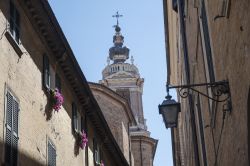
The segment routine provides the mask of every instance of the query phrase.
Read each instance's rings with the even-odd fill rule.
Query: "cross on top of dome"
[[[119,18],[123,16],[124,15],[120,15],[118,11],[117,11],[115,15],[111,16],[114,17],[115,17],[117,21],[117,23],[114,27],[116,32],[114,36],[113,35],[113,40],[114,46],[109,49],[109,58],[116,63],[124,63],[129,57],[129,49],[125,46],[123,46],[124,38],[121,33],[120,34],[121,28],[119,26]]]
[[[119,17],[123,17],[123,15],[120,15],[118,10],[115,15],[111,16],[114,17],[116,17],[117,21],[116,27],[117,26],[119,26]]]

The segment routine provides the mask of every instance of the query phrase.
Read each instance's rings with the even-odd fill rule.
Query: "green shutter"
[[[93,141],[94,155],[94,163],[97,164],[101,162],[100,159],[100,149],[96,138],[94,138]]]
[[[14,13],[15,11],[14,6],[12,1],[10,1],[10,31],[13,36],[14,36]]]
[[[15,18],[15,30],[14,28],[15,34],[15,39],[18,44],[19,44],[20,34],[20,29],[19,31],[20,27],[20,16],[18,11],[17,10],[16,8],[15,10],[15,15],[16,13]]]
[[[9,19],[10,25],[10,31],[13,37],[18,44],[19,44],[20,32],[20,17],[19,13],[14,4],[11,0],[10,2],[10,9],[9,7],[10,13],[10,21]]]
[[[18,146],[18,119],[19,107],[18,103],[14,100],[13,105],[13,120],[12,135],[13,133],[12,138],[12,143],[13,153],[12,151],[13,155],[13,165],[17,165],[17,154],[18,150],[17,152]]]
[[[6,125],[5,148],[5,161],[7,165],[17,165],[18,146],[18,121],[19,105],[18,103],[9,92],[7,92],[6,111]]]
[[[43,57],[43,86],[47,89],[51,88],[50,87],[50,71],[49,60],[47,56],[45,54]]]
[[[56,74],[55,84],[57,84],[55,86],[59,91],[61,94],[61,80],[58,74]]]
[[[77,108],[75,103],[72,103],[72,128],[73,132],[77,131],[77,124],[78,126],[77,122],[78,124],[77,115]]]
[[[10,164],[11,164],[12,153],[11,152],[11,139],[12,139],[11,137],[12,133],[11,135],[12,125],[12,110],[13,96],[9,93],[7,93],[6,110],[6,127],[5,144],[5,161],[7,165]]]
[[[84,119],[82,115],[81,117],[81,131],[83,131],[84,130],[85,132],[84,121]]]

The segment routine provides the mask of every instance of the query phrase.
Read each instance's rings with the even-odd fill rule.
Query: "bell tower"
[[[131,57],[131,63],[126,62],[129,58],[129,48],[123,45],[124,43],[124,38],[121,33],[121,29],[119,25],[118,18],[122,16],[118,14],[112,16],[117,18],[117,24],[113,27],[115,27],[115,33],[113,37],[113,41],[114,45],[109,49],[109,55],[107,60],[108,64],[107,65],[102,72],[103,77],[100,83],[107,86],[111,89],[116,92],[123,97],[127,99],[132,109],[134,115],[140,128],[146,129],[144,117],[143,112],[142,101],[143,87],[144,79],[140,77],[138,69],[134,64],[134,59],[135,58]],[[111,60],[111,65],[110,63]]]
[[[124,44],[124,38],[121,33],[121,29],[119,25],[119,19],[122,15],[121,16],[118,12],[112,17],[116,17],[118,23],[114,26],[115,28],[115,33],[113,37],[113,46],[109,50],[109,55],[107,58],[107,66],[103,69],[102,74],[102,79],[99,83],[104,85],[108,87],[127,100],[130,106],[137,123],[136,125],[130,126],[129,131],[130,138],[131,142],[131,147],[135,166],[147,165],[148,166],[153,166],[153,162],[158,140],[150,137],[150,133],[147,129],[146,124],[143,113],[143,104],[142,100],[143,88],[144,79],[140,77],[139,70],[134,64],[134,59],[131,55],[131,59],[129,56],[129,49]],[[131,63],[126,62],[130,58]]]

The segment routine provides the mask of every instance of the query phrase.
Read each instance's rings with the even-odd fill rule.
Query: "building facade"
[[[137,124],[130,106],[127,101],[127,100],[122,97],[112,90],[105,86],[101,84],[93,83],[89,83],[91,90],[97,101],[111,130],[117,142],[125,157],[128,162],[132,166],[134,165],[134,159],[131,147],[131,143],[130,132],[129,128]]]
[[[134,166],[152,166],[155,153],[157,145],[157,140],[150,137],[150,132],[147,130],[146,121],[143,114],[143,104],[142,100],[143,88],[144,79],[140,77],[139,71],[137,67],[133,64],[134,60],[131,56],[131,63],[127,63],[126,60],[129,59],[129,49],[125,46],[123,46],[124,38],[121,33],[121,29],[119,26],[118,21],[115,27],[115,35],[113,36],[113,40],[114,46],[109,49],[109,56],[107,61],[108,63],[102,72],[103,78],[99,83],[107,87],[124,99],[125,99],[128,104],[130,108],[129,112],[131,112],[135,120],[135,123],[131,123],[128,125],[130,129],[126,131],[129,133],[131,145],[130,147],[134,161]],[[113,117],[118,116],[114,114]],[[112,62],[110,65],[110,60]]]
[[[206,86],[194,87],[199,93],[192,90],[187,91],[186,99],[182,97],[177,88],[178,99],[181,104],[181,111],[178,118],[178,124],[177,128],[172,129],[173,155],[174,165],[197,166],[233,166],[237,165],[242,166],[249,165],[250,157],[250,139],[249,135],[250,109],[250,90],[249,92],[250,82],[249,76],[250,70],[250,41],[249,37],[250,31],[248,27],[250,24],[250,2],[246,0],[239,1],[225,0],[220,1],[210,0],[163,0],[166,38],[167,65],[168,69],[167,84],[172,86],[177,85],[190,85],[204,83]],[[213,91],[217,88],[207,86],[210,84],[222,83],[227,86],[227,92],[223,92],[222,96],[217,96]],[[216,100],[209,99],[206,95]],[[219,102],[225,99],[225,102]]]
[[[0,159],[1,165],[23,165],[27,166],[32,165],[48,165],[53,166],[58,165],[62,166],[75,165],[97,166],[103,164],[111,166],[124,165],[129,165],[129,162],[117,143],[113,135],[97,102],[94,97],[67,41],[47,1],[41,0],[1,0],[0,3],[0,108]],[[58,111],[52,108],[53,102],[53,95],[51,91],[57,88],[64,98],[64,103]],[[80,145],[83,132],[86,133],[88,140],[87,146],[81,150]]]

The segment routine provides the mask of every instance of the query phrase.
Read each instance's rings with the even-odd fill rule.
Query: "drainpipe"
[[[188,55],[187,44],[186,35],[184,18],[183,9],[183,0],[177,0],[179,17],[180,23],[180,28],[182,40],[183,47],[184,61],[186,76],[186,82],[188,86],[190,83],[190,72]],[[193,108],[193,100],[191,95],[189,93],[188,97],[189,107],[190,108],[191,122],[192,136],[194,147],[194,148],[195,166],[199,166],[199,158],[198,149],[197,138],[196,127],[195,116]]]

